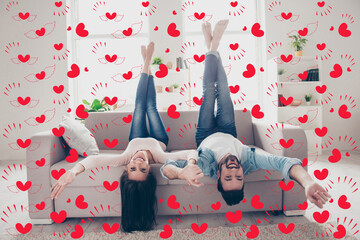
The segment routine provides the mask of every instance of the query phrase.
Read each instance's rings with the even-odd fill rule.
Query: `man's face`
[[[147,152],[142,150],[135,153],[127,166],[128,176],[130,180],[140,181],[144,181],[147,177],[149,173],[150,168],[148,156]]]
[[[223,162],[220,167],[218,173],[218,179],[219,177],[222,184],[223,191],[240,190],[243,188],[244,180],[243,169],[241,165],[239,160],[234,156],[233,155],[229,155]]]

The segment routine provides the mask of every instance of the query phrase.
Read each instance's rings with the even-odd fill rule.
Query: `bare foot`
[[[146,46],[142,45],[141,48],[141,52],[144,62],[146,58]]]
[[[229,20],[220,20],[215,26],[213,33],[213,37],[211,43],[211,51],[217,51],[221,38],[228,24]]]
[[[152,57],[154,50],[154,42],[150,42],[147,47],[146,52],[146,61],[148,61],[150,63],[152,59]]]
[[[204,36],[206,45],[208,49],[209,50],[211,46],[212,37],[211,24],[208,22],[206,22],[202,24],[202,29]]]

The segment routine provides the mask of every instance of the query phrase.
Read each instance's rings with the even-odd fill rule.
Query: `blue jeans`
[[[237,136],[234,114],[234,109],[230,94],[227,78],[219,53],[216,51],[211,51],[206,54],[205,61],[205,67],[203,77],[203,101],[199,113],[196,135],[196,140],[198,147],[204,139],[215,132],[221,132],[230,134],[236,138]],[[214,112],[215,104],[215,100],[217,100],[217,108],[216,117]]]
[[[166,146],[168,142],[168,136],[165,127],[156,107],[156,94],[154,81],[153,76],[142,72],[138,85],[136,95],[135,106],[132,123],[130,131],[129,140],[130,141],[135,138],[145,138],[149,136],[163,142]],[[147,128],[146,121],[146,114],[148,117],[150,134]]]

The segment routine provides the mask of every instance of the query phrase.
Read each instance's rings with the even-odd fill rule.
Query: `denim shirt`
[[[290,179],[289,172],[291,167],[296,164],[302,164],[301,160],[296,158],[292,158],[267,154],[269,155],[262,154],[251,150],[248,146],[244,145],[242,151],[242,155],[240,160],[243,170],[245,176],[252,172],[260,169],[275,170],[282,172],[284,179]],[[217,179],[218,164],[215,158],[215,156],[212,150],[207,148],[198,148],[198,155],[197,164],[204,174],[214,179]],[[170,164],[175,166],[179,168],[183,168],[187,166],[187,160],[178,160],[176,161],[168,159],[166,161],[160,169],[161,174],[164,178],[168,179],[163,173],[163,169],[166,165]]]

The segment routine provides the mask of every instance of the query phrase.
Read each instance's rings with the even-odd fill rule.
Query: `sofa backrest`
[[[88,128],[95,138],[100,149],[124,150],[129,142],[129,135],[132,116],[132,112],[90,112],[88,117],[85,121],[85,126]],[[167,112],[159,112],[162,118],[169,137],[169,142],[167,147],[167,151],[189,149],[196,149],[195,135],[198,117],[198,111],[179,111],[180,117],[176,119],[170,118],[167,114]],[[238,139],[249,146],[254,144],[252,121],[251,114],[249,111],[235,110],[235,117]],[[119,142],[112,148],[107,147],[105,143],[106,141],[112,142],[115,138]]]

